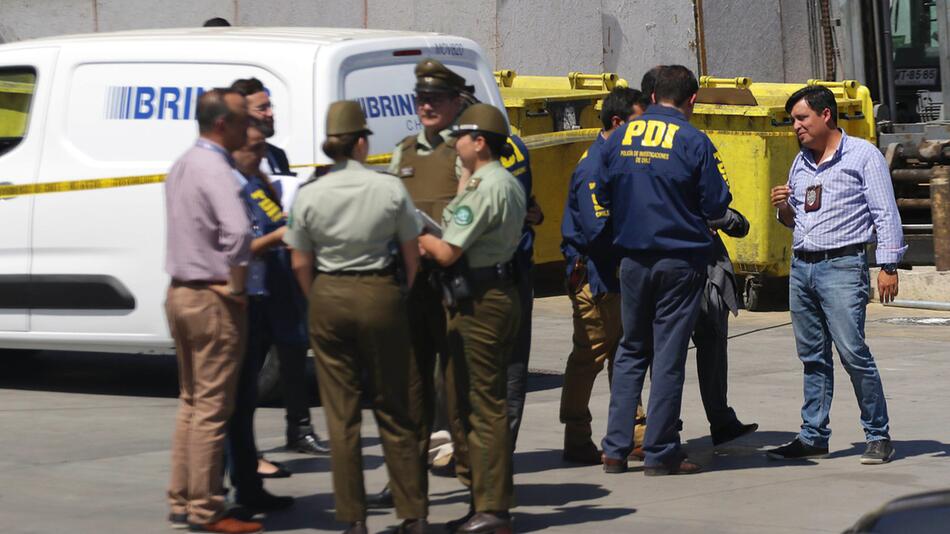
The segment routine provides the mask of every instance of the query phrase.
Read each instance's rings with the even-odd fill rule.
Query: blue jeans
[[[700,252],[694,260],[641,252],[635,256],[623,258],[620,266],[622,338],[614,359],[607,429],[602,445],[606,458],[625,459],[632,448],[636,409],[648,370],[652,363],[651,386],[643,448],[646,466],[677,466],[683,457],[679,433],[679,420],[688,344],[698,315],[706,273],[706,260]]]
[[[850,378],[860,407],[861,421],[867,441],[889,439],[889,421],[881,379],[874,360],[865,341],[865,328],[866,307],[869,296],[869,275],[865,253],[856,254],[810,263],[796,258],[792,260],[789,291],[790,310],[798,355],[804,367],[804,403],[801,411],[803,422],[799,438],[804,443],[819,447],[827,447],[831,432],[828,426],[834,387],[832,347],[833,343]]]

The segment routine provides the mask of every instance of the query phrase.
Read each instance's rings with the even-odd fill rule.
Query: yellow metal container
[[[522,137],[530,151],[534,194],[545,215],[545,222],[537,228],[534,256],[535,263],[541,264],[562,261],[560,227],[570,176],[580,157],[588,147],[602,126],[599,116],[602,100],[615,86],[626,86],[627,82],[613,73],[587,74],[573,72],[565,76],[522,76],[508,69],[494,73],[505,104],[512,132]]]
[[[791,232],[776,221],[769,194],[773,186],[786,183],[790,165],[800,149],[784,106],[787,99],[793,92],[807,85],[819,84],[829,87],[835,95],[838,108],[839,126],[852,136],[877,141],[870,95],[867,88],[854,81],[830,82],[810,80],[805,84],[754,83],[747,78],[726,79],[702,77],[698,103],[695,107],[691,123],[706,133],[718,149],[726,169],[733,198],[732,206],[744,214],[751,223],[750,235],[741,239],[724,239],[738,273],[762,278],[787,276],[790,268]]]
[[[18,138],[23,136],[26,128],[28,112],[34,88],[33,75],[17,74],[10,76],[0,75],[0,138]]]

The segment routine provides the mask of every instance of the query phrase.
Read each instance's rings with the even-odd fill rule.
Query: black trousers
[[[738,421],[733,409],[728,406],[727,395],[728,321],[729,310],[722,298],[717,287],[707,280],[705,286],[704,297],[700,304],[700,311],[692,337],[696,350],[696,364],[701,397],[710,428],[713,433],[729,427]]]
[[[519,274],[517,289],[521,305],[520,316],[520,325],[516,342],[511,354],[507,370],[507,409],[511,440],[511,449],[515,450],[526,399],[529,357],[531,346],[534,271],[532,266],[522,270]]]
[[[288,345],[277,343],[276,347],[280,374],[279,380],[285,407],[286,433],[287,444],[290,444],[314,432],[309,409],[308,382],[313,378],[306,370],[307,345]]]

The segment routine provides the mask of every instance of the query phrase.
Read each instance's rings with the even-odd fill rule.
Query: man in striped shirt
[[[865,311],[869,296],[869,274],[865,252],[866,243],[877,241],[876,259],[881,268],[878,278],[878,290],[882,303],[895,299],[898,289],[897,265],[906,249],[888,167],[880,151],[868,141],[848,136],[836,126],[837,108],[833,93],[824,86],[809,86],[795,92],[785,103],[802,149],[792,164],[787,185],[772,188],[771,200],[780,221],[794,232],[789,294],[790,308],[798,355],[804,366],[804,399],[801,431],[794,441],[766,452],[773,459],[796,459],[822,457],[828,453],[829,417],[833,392],[833,342],[854,386],[867,445],[861,464],[885,464],[895,453],[890,441],[887,409],[880,376],[864,338]]]

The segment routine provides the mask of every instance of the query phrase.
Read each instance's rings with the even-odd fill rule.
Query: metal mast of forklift
[[[937,12],[939,40],[940,74],[942,82],[942,120],[950,121],[950,0],[937,0]]]

